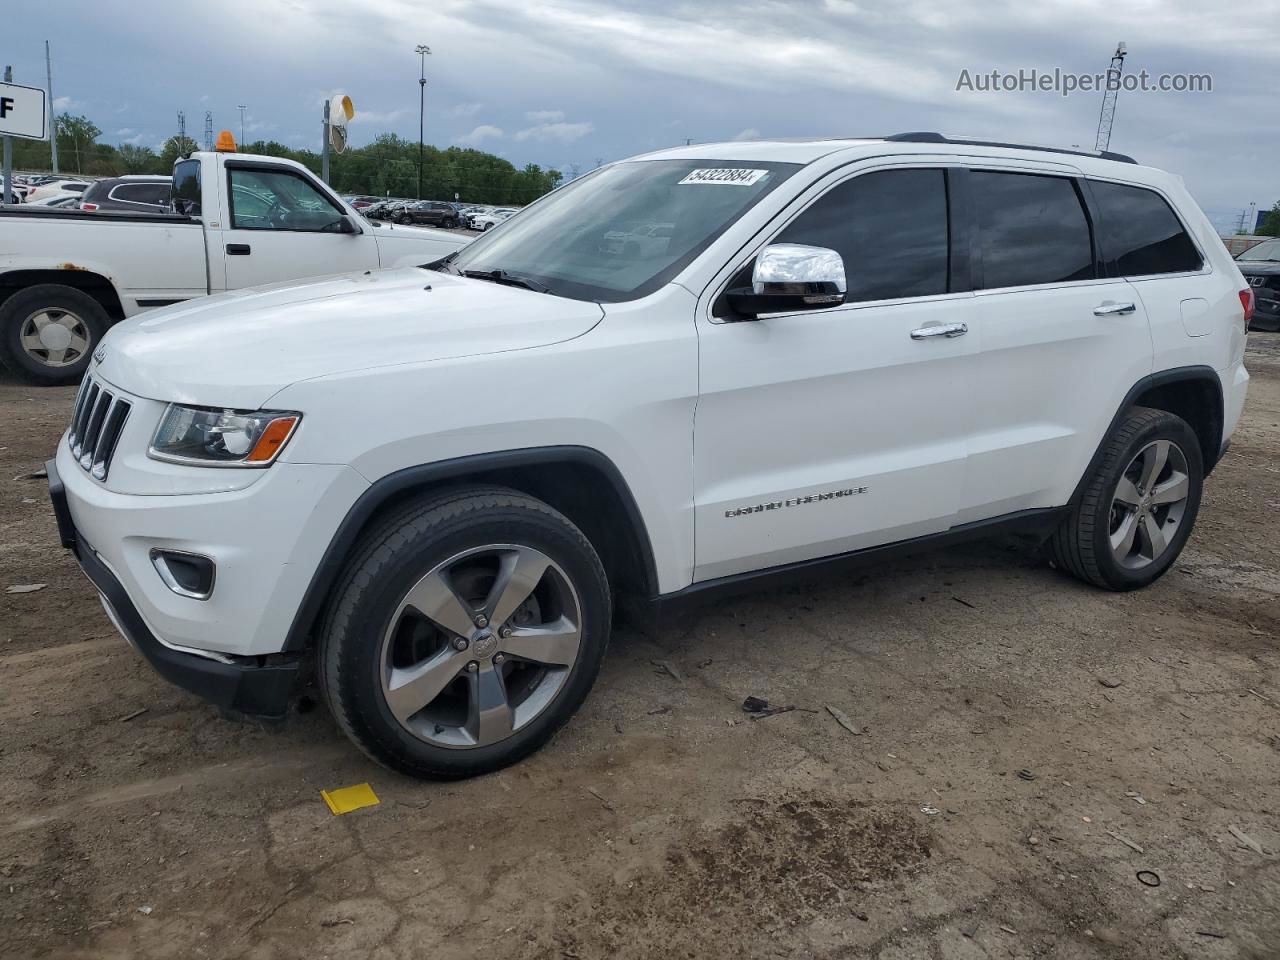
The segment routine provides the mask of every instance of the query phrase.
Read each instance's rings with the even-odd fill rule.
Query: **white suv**
[[[63,538],[98,588],[117,626],[165,676],[228,709],[280,718],[299,684],[314,675],[338,722],[369,756],[414,776],[459,777],[495,769],[537,749],[576,711],[596,678],[620,596],[672,602],[767,574],[1015,525],[1046,534],[1058,566],[1097,586],[1120,590],[1147,585],[1172,565],[1192,530],[1205,477],[1219,460],[1245,401],[1249,286],[1179,179],[1127,159],[913,134],[881,139],[700,145],[654,153],[597,170],[532,204],[500,230],[433,264],[232,293],[160,310],[115,326],[91,366],[48,476]],[[610,236],[660,224],[663,243],[613,244]]]

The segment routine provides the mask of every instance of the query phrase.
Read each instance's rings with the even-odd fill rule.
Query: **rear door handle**
[[[226,253],[229,255],[251,255],[251,245],[242,243],[228,243],[226,246]]]
[[[1127,303],[1105,302],[1094,308],[1093,315],[1101,317],[1119,315],[1127,315],[1136,312],[1136,307],[1134,303]]]
[[[966,322],[946,324],[930,324],[911,331],[910,336],[913,340],[925,340],[936,337],[953,338],[961,336],[969,332]]]

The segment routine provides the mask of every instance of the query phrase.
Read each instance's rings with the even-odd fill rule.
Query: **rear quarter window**
[[[1168,202],[1157,192],[1142,187],[1099,181],[1089,181],[1099,212],[1099,232],[1104,254],[1114,272],[1121,276],[1136,276],[1199,271],[1203,265],[1202,257]]]

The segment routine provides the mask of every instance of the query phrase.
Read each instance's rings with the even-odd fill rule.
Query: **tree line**
[[[421,198],[479,203],[524,205],[555,188],[563,178],[561,172],[530,163],[521,168],[495,155],[470,148],[450,147],[443,150],[427,144],[423,151]],[[201,148],[191,137],[170,136],[159,152],[147,146],[124,143],[113,145],[99,142],[102,131],[85,116],[61,114],[56,119],[60,171],[64,174],[115,176],[130,174],[169,174],[176,158]],[[366,146],[330,154],[330,184],[341,193],[415,198],[418,194],[418,143],[386,132]],[[319,176],[322,156],[314,151],[293,149],[272,140],[238,144],[239,152],[284,157],[302,163]],[[33,171],[50,170],[50,145],[45,142],[14,139],[14,169]]]

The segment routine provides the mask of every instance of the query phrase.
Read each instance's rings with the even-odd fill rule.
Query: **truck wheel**
[[[1163,410],[1136,407],[1120,422],[1106,442],[1101,460],[1087,478],[1083,496],[1051,539],[1050,546],[1057,565],[1082,580],[1111,590],[1130,590],[1146,586],[1162,575],[1175,561],[1189,537],[1197,515],[1202,492],[1203,465],[1199,439],[1184,419]]]
[[[611,618],[610,590],[602,565],[590,542],[569,520],[543,502],[503,488],[474,488],[425,498],[395,513],[363,539],[342,577],[321,630],[319,649],[320,687],[340,728],[370,757],[392,769],[418,778],[453,779],[489,772],[518,761],[544,744],[576,711],[593,685],[608,643]]]
[[[44,385],[74,384],[80,380],[90,362],[93,350],[110,327],[110,319],[100,304],[87,294],[77,289],[59,284],[40,284],[19,291],[0,304],[0,360],[15,373],[32,382]]]

